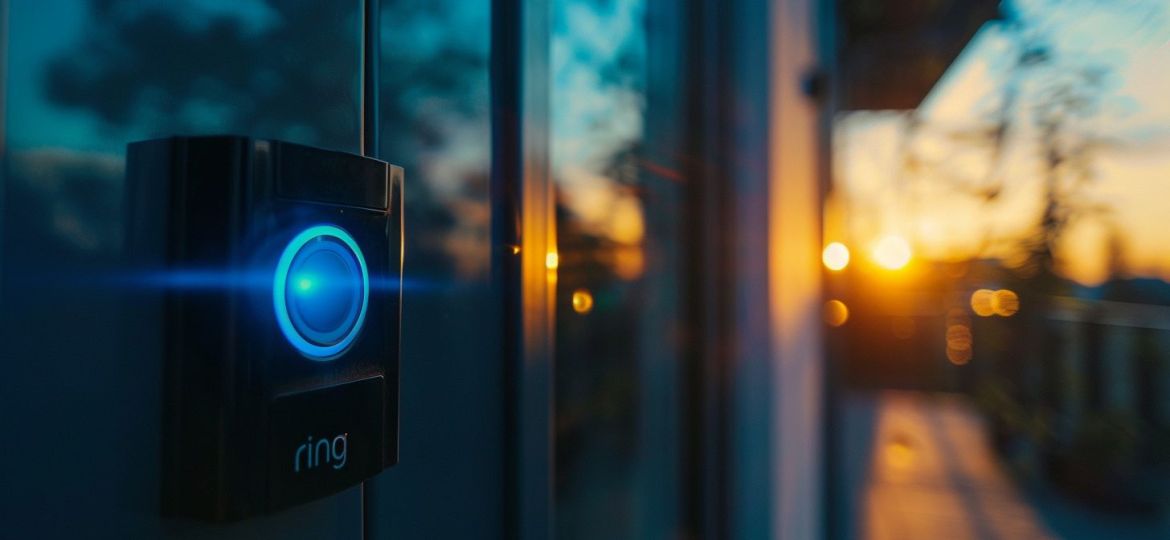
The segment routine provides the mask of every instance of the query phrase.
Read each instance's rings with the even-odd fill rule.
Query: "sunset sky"
[[[916,111],[917,129],[908,137],[909,111],[860,111],[841,115],[835,124],[834,149],[837,191],[827,210],[826,241],[843,240],[863,248],[885,235],[906,236],[920,257],[953,259],[975,256],[1008,256],[1003,239],[1016,235],[1037,221],[1042,207],[1044,168],[1031,110],[1040,100],[1043,82],[1084,69],[1100,69],[1106,74],[1096,98],[1097,108],[1067,131],[1072,136],[1101,142],[1087,162],[1093,176],[1081,193],[1084,201],[1107,208],[1108,212],[1079,221],[1070,228],[1058,252],[1067,276],[1090,285],[1107,279],[1109,230],[1118,237],[1127,274],[1170,278],[1170,98],[1170,6],[1158,1],[1098,2],[1087,0],[1020,0],[1004,2],[1005,22],[990,22],[979,32]],[[1015,72],[1019,90],[1011,144],[1001,160],[992,159],[991,146],[972,134],[989,128],[1001,109],[1008,81]],[[1015,67],[1021,34],[1031,43],[1046,43],[1053,61],[1021,77]],[[1002,186],[992,201],[970,193]],[[908,156],[925,165],[910,171],[904,166]]]

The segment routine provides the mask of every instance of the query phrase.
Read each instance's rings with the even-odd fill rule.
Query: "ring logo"
[[[332,438],[322,438],[314,441],[312,436],[308,437],[306,441],[297,447],[294,456],[294,473],[300,473],[303,469],[308,470],[316,468],[322,464],[330,464],[333,469],[340,469],[344,467],[347,461],[348,433],[344,433]]]

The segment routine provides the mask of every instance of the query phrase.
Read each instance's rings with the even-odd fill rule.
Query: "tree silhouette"
[[[264,3],[264,14],[200,11],[187,4],[143,3],[130,0],[91,0],[89,21],[75,46],[52,60],[43,74],[44,95],[55,105],[91,112],[110,133],[138,138],[178,134],[237,134],[280,139],[356,152],[358,139],[360,25],[358,2],[336,3],[305,0],[275,0]],[[443,275],[452,271],[451,254],[445,238],[459,221],[452,208],[486,190],[486,160],[446,174],[454,178],[437,179],[424,164],[454,150],[453,133],[471,129],[483,134],[479,144],[487,145],[487,34],[486,5],[469,8],[465,2],[409,0],[384,5],[381,92],[383,134],[381,157],[407,169],[407,223],[417,234],[407,235],[413,269]],[[484,19],[452,17],[456,11],[483,9]],[[461,226],[487,230],[485,218]],[[431,189],[435,182],[455,186],[440,194]],[[410,29],[413,42],[401,42]],[[463,21],[461,28],[445,21]]]
[[[148,134],[228,132],[254,134],[340,148],[356,148],[359,36],[356,32],[356,4],[350,9],[339,9],[336,4],[291,0],[271,3],[273,22],[254,29],[239,15],[200,13],[166,4],[145,4],[123,0],[93,0],[89,23],[76,47],[54,59],[48,66],[44,81],[47,98],[57,105],[89,110],[109,128],[132,128]]]

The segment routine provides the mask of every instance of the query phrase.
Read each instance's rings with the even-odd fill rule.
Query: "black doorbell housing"
[[[402,257],[402,169],[371,158],[274,141],[224,136],[220,137],[177,137],[133,143],[128,147],[129,243],[138,273],[146,283],[165,285],[150,303],[165,327],[158,348],[164,364],[161,510],[166,514],[213,520],[231,520],[288,507],[343,490],[396,463],[398,444],[398,377]]]

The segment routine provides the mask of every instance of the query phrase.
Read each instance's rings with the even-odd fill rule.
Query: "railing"
[[[1051,354],[1057,376],[1057,410],[1074,422],[1086,412],[1094,410],[1131,415],[1138,415],[1159,425],[1170,425],[1170,368],[1170,306],[1081,299],[1069,297],[1053,297],[1045,316],[1049,332],[1054,332],[1056,351],[1044,351],[1045,356]]]

